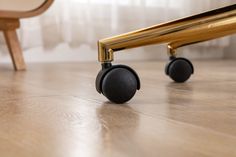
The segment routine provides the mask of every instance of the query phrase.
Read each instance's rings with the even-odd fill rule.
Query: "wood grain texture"
[[[14,30],[20,27],[20,24],[19,19],[8,19],[0,18],[0,30]]]
[[[7,30],[4,30],[4,35],[7,45],[8,48],[10,53],[13,65],[15,70],[25,70],[26,68],[26,67],[22,51],[21,47],[16,31],[16,29],[11,30],[11,29]]]
[[[90,63],[30,64],[28,71],[12,72],[9,65],[0,65],[0,154],[5,157],[82,157],[154,157],[158,156],[165,157],[236,157],[236,84],[235,61],[202,61],[194,62],[196,70],[192,80],[185,84],[173,84],[168,77],[164,75],[165,62],[127,63],[139,73],[142,83],[142,88],[130,103],[123,105],[117,105],[110,103],[102,96],[97,93],[94,86],[95,77],[100,68],[99,64]]]
[[[25,61],[24,63],[24,58],[22,52],[21,46],[17,36],[16,29],[20,27],[20,24],[19,19],[24,18],[36,16],[43,13],[44,12],[51,6],[54,1],[55,0],[44,0],[40,5],[35,8],[33,8],[30,10],[24,11],[0,10],[0,31],[3,31],[8,48],[9,49],[13,64],[14,68],[16,71],[21,70],[25,70],[26,68]],[[8,5],[12,4],[13,6],[14,4],[13,0],[12,2],[8,2],[7,1]],[[2,3],[6,3],[7,2],[2,2]]]

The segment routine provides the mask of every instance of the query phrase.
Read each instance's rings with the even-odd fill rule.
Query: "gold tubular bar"
[[[197,15],[166,23],[150,27],[132,32],[124,34],[109,38],[103,39],[98,41],[99,61],[103,63],[108,62],[112,62],[114,58],[114,52],[122,50],[127,49],[144,46],[155,44],[168,43],[168,47],[170,55],[175,55],[175,50],[180,47],[196,43],[213,39],[225,36],[236,33],[236,4],[218,9],[207,12]]]

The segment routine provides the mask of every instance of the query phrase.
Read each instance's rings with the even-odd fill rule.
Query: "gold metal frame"
[[[197,15],[166,23],[150,27],[132,32],[109,38],[103,39],[98,41],[98,45],[99,61],[103,63],[111,63],[114,59],[114,52],[122,50],[127,49],[149,45],[155,44],[168,43],[168,51],[170,56],[175,56],[177,48],[200,42],[210,40],[236,33],[236,4],[218,9],[207,12]]]

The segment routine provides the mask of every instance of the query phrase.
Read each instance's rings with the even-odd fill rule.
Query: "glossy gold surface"
[[[235,61],[202,61],[194,62],[197,72],[188,84],[174,84],[163,72],[165,62],[153,62],[129,63],[129,65],[137,70],[142,80],[142,88],[128,104],[118,105],[107,102],[105,97],[97,93],[94,87],[95,74],[101,67],[95,63],[81,64],[75,63],[45,64],[29,64],[28,71],[18,72],[13,72],[10,65],[0,65],[0,153],[0,157],[160,157],[236,157],[236,95],[236,84]]]
[[[143,29],[132,32],[109,38],[100,40],[98,43],[99,59],[100,62],[110,62],[114,60],[113,54],[114,52],[126,49],[132,48],[154,44],[167,43],[168,45],[170,55],[175,55],[175,50],[180,47],[200,42],[217,38],[225,36],[236,33],[236,4],[230,6],[211,11],[182,19],[167,23],[158,25]]]

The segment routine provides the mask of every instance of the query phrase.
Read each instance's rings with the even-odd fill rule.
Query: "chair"
[[[15,70],[25,70],[26,68],[23,55],[22,52],[21,46],[18,39],[16,31],[20,26],[20,19],[25,18],[27,18],[39,15],[44,12],[50,7],[54,0],[5,0],[1,0],[0,5],[0,30],[3,31],[6,42],[7,45],[10,53],[13,64]]]
[[[134,70],[127,66],[121,65],[117,65],[113,66],[111,63],[114,59],[114,52],[132,48],[155,44],[167,43],[168,53],[170,57],[170,61],[166,66],[165,73],[177,83],[182,83],[188,80],[194,72],[194,68],[191,62],[185,58],[178,58],[176,50],[181,47],[205,41],[229,35],[236,33],[236,4],[228,6],[207,12],[185,18],[170,22],[153,26],[139,30],[105,39],[99,40],[98,43],[98,58],[102,65],[102,69],[99,73],[96,80],[96,88],[99,93],[101,93],[114,103],[124,103],[130,100],[135,94],[136,90],[140,90],[140,81],[138,76]]]

